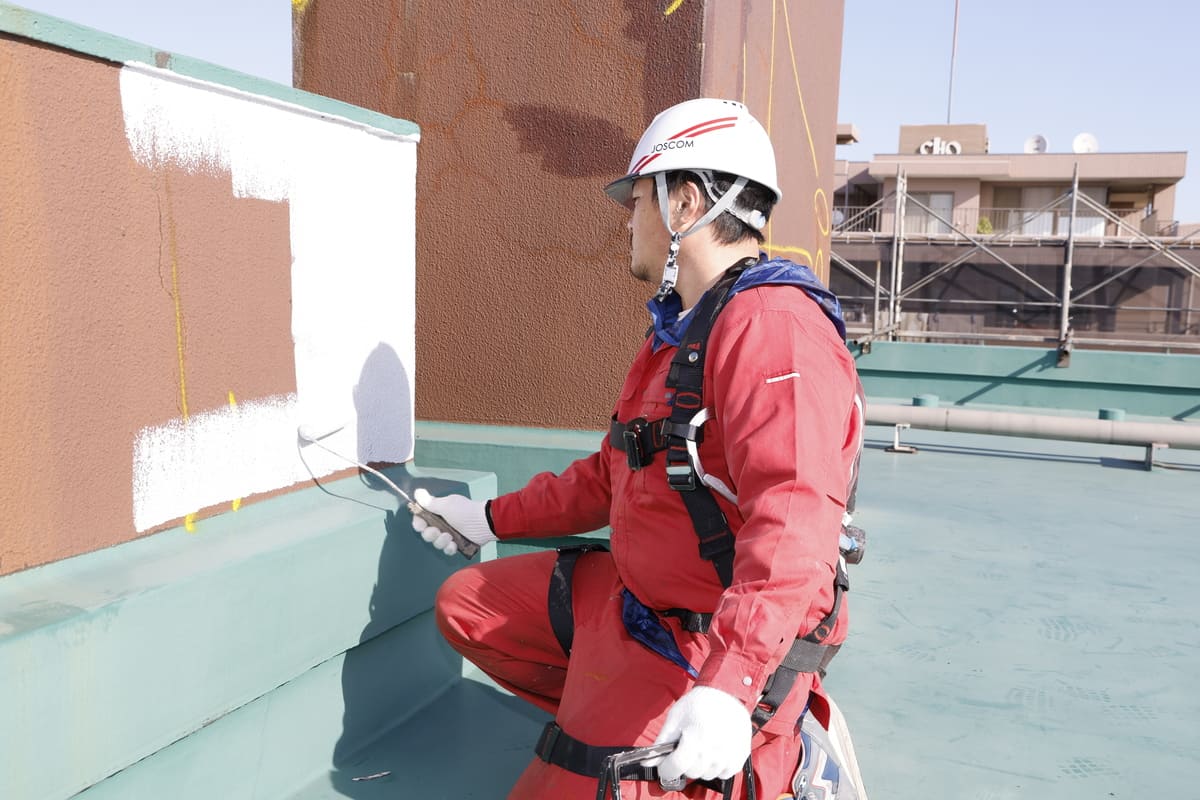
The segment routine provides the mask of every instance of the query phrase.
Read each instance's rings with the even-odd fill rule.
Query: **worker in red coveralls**
[[[637,145],[628,173],[605,190],[630,211],[631,273],[642,281],[662,280],[649,306],[654,326],[628,372],[599,452],[571,464],[561,475],[539,474],[525,488],[484,503],[459,496],[417,498],[475,543],[526,537],[560,537],[611,526],[610,548],[539,552],[472,565],[449,577],[437,596],[437,622],[451,645],[503,687],[554,716],[510,798],[594,798],[605,758],[609,753],[660,743],[678,743],[666,758],[622,772],[622,797],[789,797],[800,753],[800,720],[808,713],[826,725],[829,709],[819,676],[848,627],[838,539],[862,439],[861,392],[836,299],[805,266],[761,254],[762,231],[780,195],[771,140],[743,104],[725,100],[696,99],[658,114]],[[681,345],[703,368],[692,386],[668,376]],[[457,550],[449,535],[415,519],[423,537],[451,555]],[[700,324],[712,325],[698,344],[686,338]]]

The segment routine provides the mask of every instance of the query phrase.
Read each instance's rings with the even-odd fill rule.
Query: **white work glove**
[[[683,776],[694,780],[727,779],[739,772],[750,755],[752,727],[749,713],[740,701],[722,690],[704,686],[695,686],[673,704],[655,744],[678,741],[676,749],[658,763],[659,779],[669,784]],[[646,766],[653,766],[656,762],[648,761]]]
[[[413,492],[416,502],[428,510],[441,516],[468,539],[478,545],[482,546],[497,539],[488,521],[485,509],[485,503],[473,500],[461,495],[450,495],[443,497],[434,497],[422,488]],[[423,519],[414,515],[412,522],[413,528],[421,534],[422,538],[447,555],[453,555],[458,552],[458,548],[449,533],[430,525]]]

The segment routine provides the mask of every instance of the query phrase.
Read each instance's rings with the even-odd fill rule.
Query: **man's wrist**
[[[717,656],[710,656],[702,666],[697,684],[720,690],[738,699],[746,708],[751,709],[756,705],[767,676],[762,663],[728,654]]]

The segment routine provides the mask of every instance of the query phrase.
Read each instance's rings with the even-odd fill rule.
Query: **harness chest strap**
[[[667,417],[650,421],[641,417],[622,424],[613,417],[610,423],[609,443],[615,449],[626,453],[628,465],[631,470],[638,470],[652,463],[654,454],[667,449],[669,445],[669,436],[676,436],[699,442],[703,440],[702,428],[686,423],[680,426]]]

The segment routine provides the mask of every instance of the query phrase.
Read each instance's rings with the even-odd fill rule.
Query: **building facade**
[[[896,154],[877,155],[869,162],[838,161],[831,284],[844,297],[859,336],[981,342],[1042,343],[1056,340],[1061,348],[1083,345],[1188,349],[1200,343],[1200,227],[1181,225],[1174,216],[1175,186],[1185,176],[1186,152],[1101,153],[1085,136],[1076,143],[1083,152],[1047,153],[1035,136],[1023,153],[991,154],[985,125],[902,125]]]

